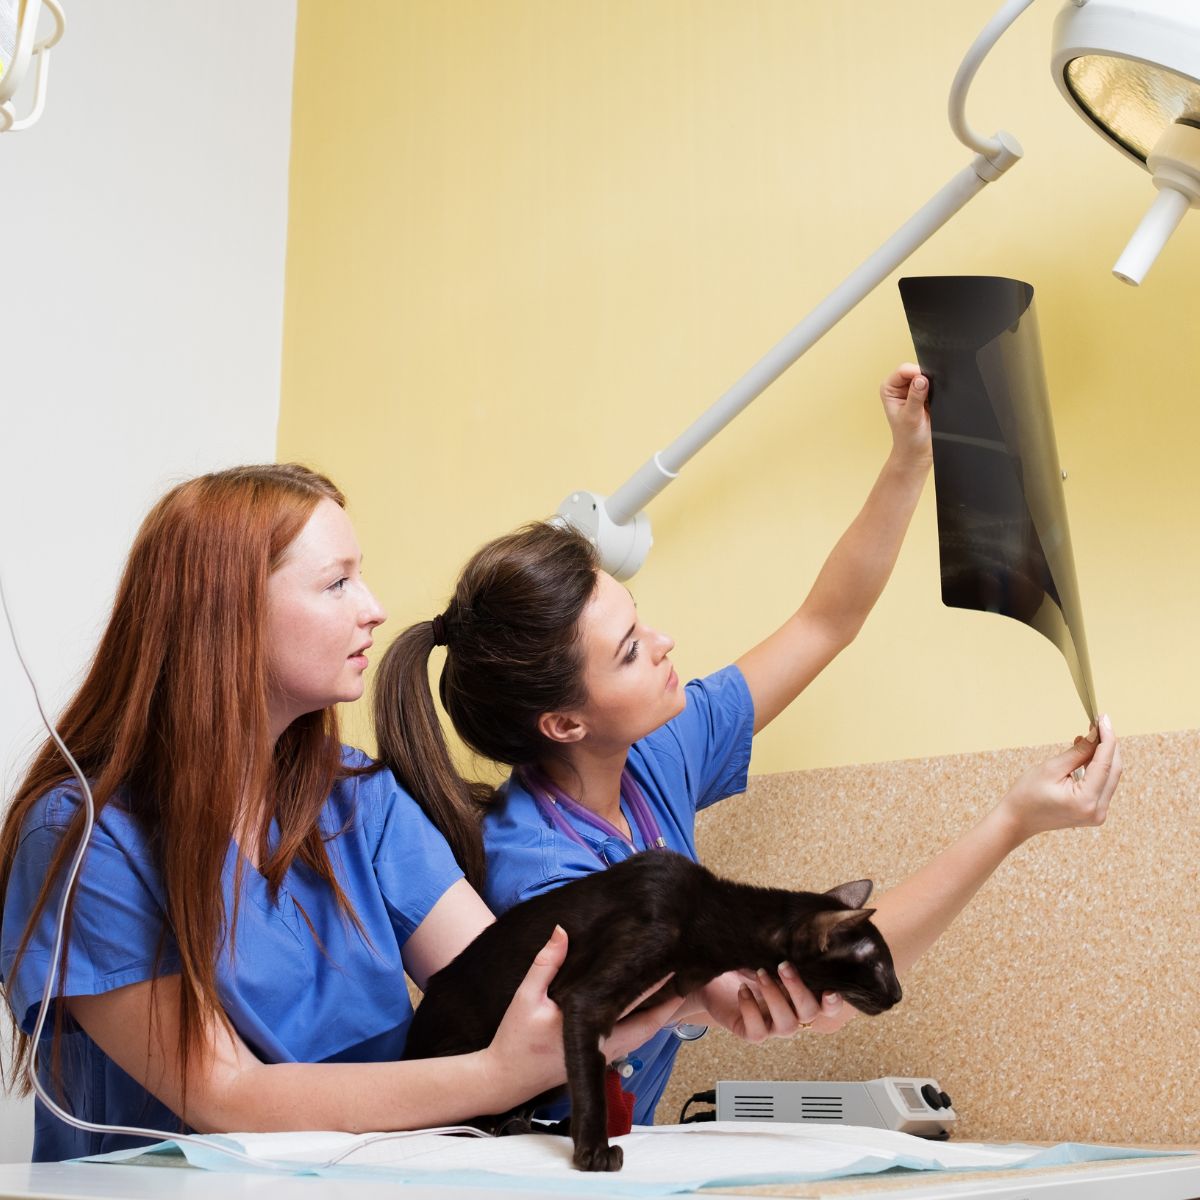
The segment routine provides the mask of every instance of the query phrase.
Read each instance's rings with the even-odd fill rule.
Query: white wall
[[[68,32],[52,56],[47,113],[31,131],[0,136],[0,481],[0,566],[23,646],[51,710],[60,707],[95,643],[130,538],[148,505],[170,482],[214,467],[274,459],[278,415],[295,0],[252,5],[232,0],[66,0]],[[25,756],[40,736],[35,710],[4,629],[0,628],[0,784],[7,799]],[[0,1096],[0,1162],[29,1158],[32,1106]]]

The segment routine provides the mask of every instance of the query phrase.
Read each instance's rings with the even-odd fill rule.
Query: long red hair
[[[246,798],[262,806],[253,809],[263,874],[276,892],[297,858],[327,882],[340,909],[358,923],[332,869],[316,819],[342,767],[335,709],[318,710],[296,720],[272,746],[268,722],[269,650],[266,641],[267,578],[323,498],[345,507],[344,497],[327,478],[296,464],[240,467],[199,477],[175,487],[154,506],[138,532],[117,591],[111,616],[85,680],[59,720],[58,731],[92,785],[97,815],[111,801],[125,805],[138,821],[156,857],[166,901],[163,933],[177,945],[181,967],[179,1044],[185,1094],[188,1064],[212,1018],[224,1021],[217,990],[217,956],[233,948],[224,944],[227,921],[221,886],[223,864]],[[4,898],[26,817],[48,790],[72,777],[59,749],[48,739],[39,749],[15,794],[0,833],[0,905]],[[17,963],[80,836],[85,815],[81,806],[53,861],[18,948]],[[12,1079],[28,1092],[31,1040],[18,1029],[14,1032]],[[277,818],[280,834],[275,851],[266,856],[270,817]],[[63,1023],[60,1004],[55,1031],[56,1051]]]

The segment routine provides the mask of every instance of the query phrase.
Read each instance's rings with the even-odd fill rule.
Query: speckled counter
[[[1200,826],[1200,730],[1123,738],[1124,774],[1104,828],[1047,833],[1017,849],[905,981],[906,997],[895,1010],[875,1018],[857,1018],[835,1036],[806,1035],[753,1047],[718,1030],[681,1049],[675,1073],[659,1111],[659,1121],[674,1122],[686,1097],[723,1079],[869,1079],[888,1074],[935,1076],[952,1098],[959,1117],[954,1136],[963,1140],[1102,1141],[1121,1143],[1200,1144]],[[722,875],[765,884],[817,890],[868,875],[882,891],[910,874],[979,818],[1021,773],[1057,748],[1035,748],[754,777],[746,796],[728,799],[700,816],[700,858]]]

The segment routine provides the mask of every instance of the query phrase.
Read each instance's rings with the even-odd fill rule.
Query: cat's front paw
[[[619,1147],[603,1144],[595,1147],[576,1146],[573,1157],[573,1166],[582,1171],[619,1171],[623,1164],[623,1150]]]

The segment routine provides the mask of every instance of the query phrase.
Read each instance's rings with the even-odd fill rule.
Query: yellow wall
[[[852,3],[673,0],[299,0],[280,455],[320,465],[348,491],[372,582],[392,613],[385,634],[438,612],[459,565],[480,541],[553,508],[574,487],[610,491],[730,384],[970,158],[945,124],[946,91],[963,52],[996,6],[995,0],[856,0]],[[1191,216],[1139,291],[1117,283],[1108,270],[1153,194],[1149,178],[1090,132],[1059,96],[1048,74],[1049,28],[1059,5],[1041,0],[1000,43],[972,92],[971,121],[988,132],[1001,125],[1023,141],[1027,157],[906,263],[904,274],[1005,273],[1034,283],[1097,690],[1120,733],[1200,726],[1196,448],[1200,443],[1196,290],[1200,216]],[[912,350],[894,281],[887,282],[777,383],[651,507],[657,546],[633,585],[642,612],[676,637],[679,673],[703,673],[730,660],[791,613],[868,489],[889,442],[877,381]],[[757,743],[755,772],[949,753],[1067,739],[1085,724],[1065,664],[1051,645],[1019,623],[941,607],[931,482],[890,586],[859,639]],[[349,732],[366,744],[365,713],[354,713]]]

